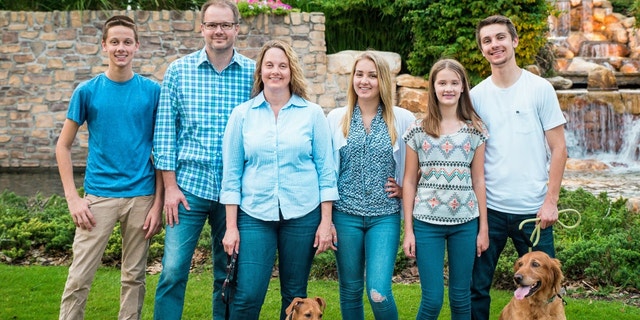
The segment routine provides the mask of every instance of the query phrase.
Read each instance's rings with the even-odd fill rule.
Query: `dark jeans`
[[[250,216],[243,211],[239,210],[237,223],[239,228],[240,238],[238,261],[237,288],[230,307],[230,320],[256,320],[260,319],[260,313],[268,288],[277,253],[278,261],[281,301],[280,320],[285,318],[285,310],[296,297],[306,298],[308,279],[316,250],[313,246],[317,229],[321,219],[320,206],[302,217],[288,220],[272,221],[264,221]],[[274,320],[273,314],[267,317]]]
[[[221,288],[226,276],[226,270],[227,256],[222,246],[221,242],[226,230],[226,217],[225,206],[219,202],[201,198],[182,190],[187,200],[191,210],[187,211],[182,204],[178,207],[179,223],[171,227],[165,226],[164,253],[162,260],[163,269],[156,289],[154,313],[154,319],[165,320],[177,320],[182,319],[186,288],[188,280],[192,258],[204,224],[207,220],[211,227],[211,237],[213,257],[213,288],[212,297],[213,319],[218,320],[225,319],[226,307],[221,298]]]
[[[471,293],[472,305],[472,320],[489,320],[491,298],[489,294],[498,260],[506,244],[508,238],[510,237],[520,257],[530,251],[528,241],[535,226],[535,223],[528,223],[524,225],[522,231],[518,229],[521,221],[536,217],[536,214],[526,215],[520,215],[504,213],[494,210],[488,208],[488,217],[489,237],[490,243],[489,247],[480,257],[476,257],[472,277]],[[555,253],[553,237],[553,228],[549,227],[541,230],[539,243],[532,249],[536,251],[543,251],[555,258]]]

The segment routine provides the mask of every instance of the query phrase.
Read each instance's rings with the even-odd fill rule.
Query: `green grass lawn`
[[[0,319],[38,320],[57,319],[60,299],[67,273],[67,267],[39,266],[21,267],[0,264]],[[119,270],[112,268],[101,268],[95,278],[86,308],[86,319],[117,319],[119,296]],[[620,302],[594,301],[587,299],[569,299],[566,307],[567,319],[592,320],[610,319],[623,320],[640,319],[640,308],[626,305]],[[211,292],[212,281],[210,273],[193,273],[189,281],[183,319],[188,320],[211,319]],[[414,319],[420,303],[420,284],[395,284],[393,288],[401,319]],[[311,281],[309,285],[309,297],[320,296],[326,299],[328,304],[324,319],[339,319],[338,286],[337,281]],[[277,319],[279,314],[279,285],[277,281],[272,281],[261,315],[261,319]],[[152,319],[153,299],[159,275],[148,275],[147,280],[147,291],[143,313],[143,319]],[[493,290],[492,319],[497,319],[500,311],[512,296],[512,292]],[[445,303],[439,319],[450,319],[446,296]],[[370,308],[365,306],[366,319],[373,319]]]

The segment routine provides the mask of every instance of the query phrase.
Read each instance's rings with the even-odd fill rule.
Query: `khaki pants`
[[[130,198],[108,198],[86,195],[85,197],[90,203],[89,207],[96,220],[96,227],[89,231],[77,227],[73,245],[73,261],[71,265],[62,297],[59,320],[69,320],[84,319],[84,312],[87,299],[92,282],[116,223],[120,222],[122,238],[121,289],[119,319],[140,319],[145,293],[145,275],[149,241],[144,238],[146,232],[143,227],[146,216],[153,203],[154,196],[145,196]]]

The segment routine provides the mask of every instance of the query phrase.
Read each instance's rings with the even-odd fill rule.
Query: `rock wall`
[[[56,166],[54,153],[56,141],[65,118],[69,100],[74,88],[80,83],[107,69],[107,60],[101,49],[101,27],[106,18],[114,14],[125,14],[131,17],[138,23],[141,46],[134,61],[134,71],[161,82],[167,66],[176,59],[203,47],[203,41],[200,32],[200,13],[196,11],[120,11],[16,12],[0,11],[0,27],[2,34],[0,47],[0,168],[43,168]],[[242,21],[237,45],[238,51],[254,59],[267,39],[279,38],[291,43],[303,62],[305,74],[309,82],[312,100],[327,108],[335,107],[339,89],[327,80],[327,60],[324,29],[325,16],[321,13],[292,13],[286,16],[262,16],[251,17]],[[84,126],[76,139],[73,158],[76,166],[84,166],[87,149],[87,134]]]

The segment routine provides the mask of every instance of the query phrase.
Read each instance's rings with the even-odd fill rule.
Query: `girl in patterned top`
[[[416,258],[422,285],[422,299],[417,319],[437,319],[443,303],[444,284],[443,273],[446,248],[449,266],[449,299],[451,310],[451,319],[470,319],[470,283],[475,255],[480,255],[489,245],[486,212],[486,199],[484,175],[484,143],[488,136],[486,128],[473,108],[469,93],[468,79],[464,68],[457,60],[445,59],[435,63],[431,70],[429,80],[429,98],[425,118],[416,120],[403,137],[407,145],[404,179],[403,198],[415,200],[403,202],[405,230],[403,249],[408,258]]]
[[[369,300],[375,319],[393,320],[399,318],[391,287],[393,273],[400,237],[402,182],[404,171],[404,142],[401,137],[416,118],[410,111],[392,105],[392,79],[388,64],[377,53],[366,51],[356,58],[352,70],[347,95],[347,106],[332,110],[327,117],[332,135],[335,168],[340,199],[334,202],[332,220],[335,225],[337,248],[335,252],[338,270],[342,319],[355,320],[364,320],[363,293],[365,280]]]

